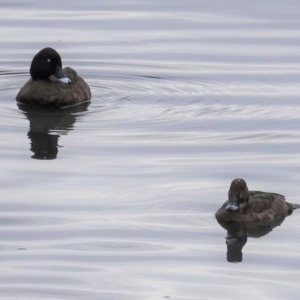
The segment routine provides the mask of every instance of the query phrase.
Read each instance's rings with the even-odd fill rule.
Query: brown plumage
[[[77,104],[91,100],[91,92],[89,87],[82,77],[77,74],[76,71],[68,67],[63,69],[61,59],[58,53],[53,48],[44,48],[34,56],[30,70],[31,77],[21,89],[17,95],[16,100],[22,103],[33,104],[45,106],[53,106],[57,107],[62,106],[67,106]]]
[[[216,213],[215,216],[219,222],[257,222],[264,223],[273,222],[278,219],[284,218],[293,212],[293,210],[300,207],[299,205],[286,202],[283,195],[258,191],[249,191],[245,180],[241,179],[236,179],[232,181],[228,194],[228,199]]]

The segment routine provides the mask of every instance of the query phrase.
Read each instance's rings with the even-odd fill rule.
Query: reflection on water
[[[214,214],[230,178],[247,177],[260,189],[270,189],[284,193],[292,203],[299,198],[300,146],[300,54],[299,50],[300,14],[296,1],[266,0],[260,3],[243,0],[197,0],[175,1],[148,0],[72,1],[13,1],[3,0],[0,5],[1,16],[0,99],[0,161],[2,176],[0,182],[0,255],[2,271],[0,275],[0,297],[6,300],[59,299],[119,300],[168,299],[192,300],[197,299],[298,299],[300,270],[299,212],[263,239],[253,239],[249,228],[232,228],[228,234],[229,261],[241,261],[241,251],[245,251],[243,263],[231,264],[224,259],[223,230],[215,221]],[[93,99],[89,107],[52,111],[16,106],[15,97],[29,75],[29,62],[37,51],[48,46],[57,49],[64,59],[64,65],[71,66],[86,79],[92,90]],[[35,159],[30,159],[30,147]]]
[[[65,135],[71,130],[72,130],[76,121],[76,114],[82,112],[87,111],[90,101],[79,105],[62,108],[46,108],[34,105],[30,105],[18,103],[18,107],[25,115],[29,121],[28,137],[30,140],[30,150],[34,153],[31,157],[35,159],[42,159],[48,160],[57,158],[58,150],[58,142],[59,138],[62,134]]]
[[[284,218],[277,219],[272,222],[249,223],[239,222],[218,222],[223,228],[227,230],[226,242],[227,248],[227,262],[242,262],[243,256],[242,249],[246,244],[249,237],[255,238],[259,238],[264,236],[268,234],[276,227],[280,225],[285,220],[285,216]]]

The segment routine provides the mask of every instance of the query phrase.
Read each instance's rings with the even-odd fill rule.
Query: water
[[[291,202],[300,202],[299,174],[300,168],[299,144],[300,112],[300,53],[299,49],[300,21],[297,1],[184,1],[79,1],[70,3],[58,1],[1,1],[0,115],[1,167],[0,194],[1,198],[0,223],[0,299],[184,299],[299,299],[299,210],[268,234],[259,238],[249,237],[243,248],[242,262],[233,264],[227,261],[226,232],[215,220],[214,213],[225,200],[230,181],[237,177],[245,177],[250,188],[282,193]],[[34,53],[50,45],[61,54],[64,66],[73,66],[89,83],[93,96],[91,105],[62,111],[29,110],[16,104],[15,95],[29,77],[29,66]]]

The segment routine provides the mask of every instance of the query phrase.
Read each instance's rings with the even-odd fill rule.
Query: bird
[[[254,222],[272,222],[284,218],[292,213],[294,209],[300,208],[300,204],[293,204],[285,201],[285,197],[281,194],[258,191],[249,191],[245,180],[241,178],[237,178],[232,181],[228,192],[228,199],[217,211],[215,215],[217,220],[220,222]]]
[[[30,72],[31,77],[19,91],[16,97],[17,102],[25,104],[32,104],[36,105],[57,107],[74,105],[89,101],[91,98],[91,94],[90,87],[82,77],[78,75],[76,71],[70,67],[62,68],[62,61],[58,52],[52,48],[48,47],[39,51],[33,58],[31,63]]]

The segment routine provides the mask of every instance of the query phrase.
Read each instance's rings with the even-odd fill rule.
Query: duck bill
[[[62,68],[57,66],[56,68],[55,75],[62,83],[66,84],[70,84],[71,82],[71,80],[67,77],[63,71],[63,69]]]
[[[229,203],[226,207],[225,209],[228,211],[233,212],[238,210],[239,208],[237,204],[235,203]]]

